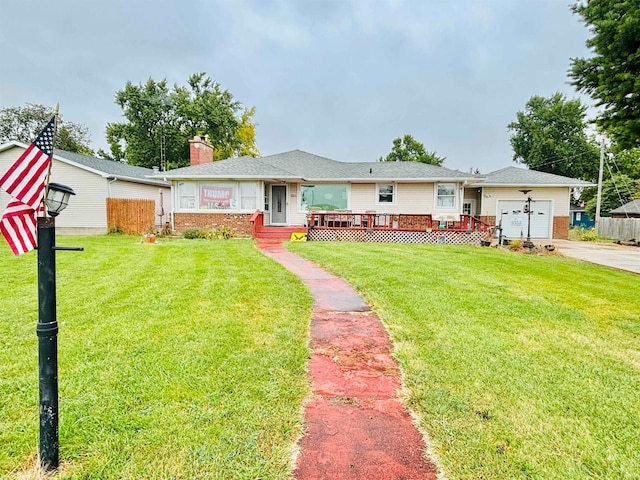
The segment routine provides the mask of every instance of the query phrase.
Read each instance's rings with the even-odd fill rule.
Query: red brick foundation
[[[570,220],[568,216],[566,217],[553,217],[553,238],[560,239],[568,239],[568,235]]]
[[[187,229],[210,230],[218,229],[225,227],[229,229],[233,232],[233,236],[242,238],[245,237],[252,238],[252,225],[250,221],[252,214],[228,213],[174,213],[174,219],[175,229],[177,233],[182,233]]]

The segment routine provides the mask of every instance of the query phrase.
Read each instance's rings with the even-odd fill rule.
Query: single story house
[[[636,199],[621,206],[613,210],[611,210],[610,214],[612,218],[640,218],[640,199]]]
[[[568,238],[569,206],[572,188],[590,186],[587,182],[511,166],[483,176],[416,162],[340,162],[298,150],[258,158],[242,157],[212,162],[212,148],[202,136],[191,140],[191,166],[156,174],[152,178],[171,182],[173,230],[230,228],[236,236],[255,236],[256,221],[265,228],[280,229],[286,235],[291,231],[330,229],[343,229],[355,231],[392,230],[438,230],[476,231],[501,220],[506,238],[520,238],[530,220],[532,239]],[[524,206],[528,196],[532,197],[532,214],[527,216]]]
[[[51,182],[61,183],[72,188],[76,194],[71,200],[67,209],[56,220],[57,232],[64,234],[102,234],[108,232],[107,217],[107,198],[134,199],[149,199],[155,202],[155,221],[156,227],[169,220],[169,213],[171,209],[171,192],[169,184],[161,179],[148,178],[154,174],[154,170],[99,158],[55,149],[52,162],[51,175]],[[11,141],[0,145],[0,172],[6,172],[28,146],[21,142]],[[10,199],[10,195],[0,189],[0,211],[4,211],[6,205]]]

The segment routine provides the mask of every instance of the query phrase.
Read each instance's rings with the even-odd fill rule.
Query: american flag
[[[0,187],[14,197],[8,204],[0,221],[0,231],[16,256],[34,249],[36,245],[36,213],[40,208],[45,192],[45,188],[53,147],[53,140],[55,125],[55,115],[34,141],[2,177],[0,181]]]

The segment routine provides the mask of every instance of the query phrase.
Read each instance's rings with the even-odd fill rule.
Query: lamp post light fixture
[[[505,211],[501,209],[500,215],[500,219],[498,227],[499,235],[499,241],[498,245],[502,247],[503,241],[503,215],[510,213],[507,211]]]
[[[38,339],[39,404],[40,443],[39,441],[40,465],[46,471],[57,469],[59,464],[58,417],[58,369],[57,340],[58,326],[56,312],[56,295],[55,250],[71,250],[80,251],[84,249],[75,247],[55,247],[55,217],[66,208],[70,195],[76,194],[70,187],[50,182],[47,191],[46,206],[50,217],[37,217],[38,295],[38,321],[36,331]]]
[[[526,202],[527,202],[526,209],[527,216],[528,220],[527,225],[527,247],[530,248],[531,246],[531,233],[530,229],[531,223],[531,204],[532,200],[530,195],[527,194],[533,190],[529,189],[520,189],[519,191],[523,193],[524,195],[528,195]]]

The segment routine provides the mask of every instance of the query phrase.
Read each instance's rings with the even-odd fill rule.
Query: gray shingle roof
[[[610,213],[623,214],[640,214],[640,200],[634,200],[621,206],[611,211]]]
[[[199,178],[231,178],[283,179],[311,181],[336,180],[360,181],[433,180],[449,179],[454,180],[476,179],[475,176],[458,171],[417,162],[366,162],[356,163],[336,161],[298,150],[258,158],[244,157],[230,159],[167,171],[155,176],[155,178],[180,179]]]
[[[79,154],[58,149],[54,149],[54,156],[64,159],[87,168],[98,172],[106,176],[113,176],[155,185],[168,185],[168,183],[158,179],[148,178],[156,173],[151,169],[130,165],[120,162]]]
[[[532,170],[510,166],[487,174],[485,179],[482,183],[483,186],[501,186],[505,185],[526,186],[560,186],[583,187],[593,186],[595,184],[581,180],[553,174]]]

